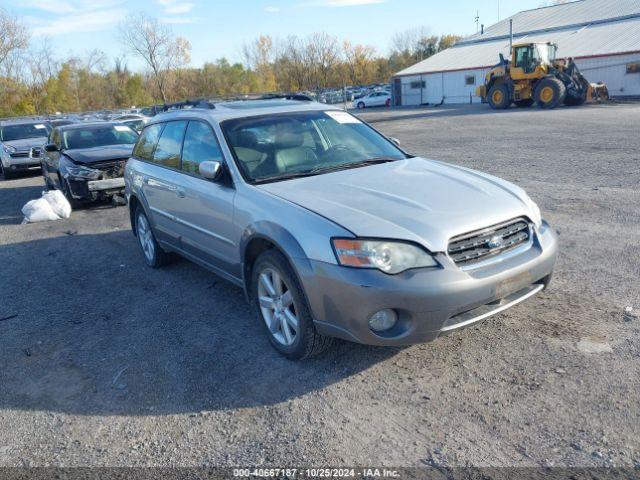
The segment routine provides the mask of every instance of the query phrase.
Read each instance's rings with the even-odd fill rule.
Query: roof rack
[[[186,109],[191,108],[212,109],[216,109],[215,104],[213,101],[206,99],[194,99],[192,100],[186,100],[181,102],[177,102],[169,104],[165,104],[161,106],[161,111],[168,111],[174,109]]]
[[[314,101],[310,96],[303,94],[294,93],[290,93],[280,94],[275,93],[273,94],[267,94],[263,95],[259,98],[260,100],[281,99],[297,101],[311,102]]]

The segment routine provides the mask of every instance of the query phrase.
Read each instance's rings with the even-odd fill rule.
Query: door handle
[[[176,188],[175,193],[176,191],[176,195],[180,198],[185,198],[186,196],[186,194],[184,190],[180,188]]]

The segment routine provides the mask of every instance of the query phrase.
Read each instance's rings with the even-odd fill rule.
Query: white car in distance
[[[353,107],[355,108],[362,109],[372,107],[387,106],[388,108],[391,104],[391,96],[389,92],[383,91],[376,91],[358,99],[353,102]]]

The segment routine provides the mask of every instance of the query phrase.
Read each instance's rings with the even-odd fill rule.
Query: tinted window
[[[187,121],[175,121],[166,123],[153,156],[153,162],[167,167],[179,169],[181,148]]]
[[[155,124],[145,128],[140,137],[134,149],[133,155],[142,160],[152,161],[153,152],[160,136],[164,124]]]
[[[0,128],[0,140],[5,141],[12,141],[31,138],[47,137],[49,133],[49,129],[45,123],[37,123],[33,124],[27,124],[7,125]]]
[[[212,129],[206,123],[193,121],[189,123],[185,136],[182,157],[182,170],[195,174],[199,173],[199,164],[204,161],[222,161],[222,156],[219,147]]]
[[[61,147],[59,130],[58,129],[54,129],[51,133],[49,140],[49,143],[55,144],[59,147]]]
[[[110,125],[105,127],[65,130],[62,135],[63,141],[63,147],[66,149],[83,149],[114,145],[131,145],[135,143],[137,139],[137,134],[127,126],[121,125]]]

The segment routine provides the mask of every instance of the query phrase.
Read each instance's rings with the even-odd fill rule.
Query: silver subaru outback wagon
[[[546,288],[555,266],[558,241],[553,229],[541,218],[540,210],[521,188],[498,178],[465,168],[408,155],[397,144],[347,112],[313,102],[275,99],[255,101],[229,102],[159,114],[145,127],[126,166],[125,178],[132,228],[148,266],[161,267],[171,253],[178,253],[242,287],[255,308],[272,345],[287,358],[301,359],[322,351],[334,337],[372,345],[405,345],[430,341],[447,332],[474,323],[512,307]]]

